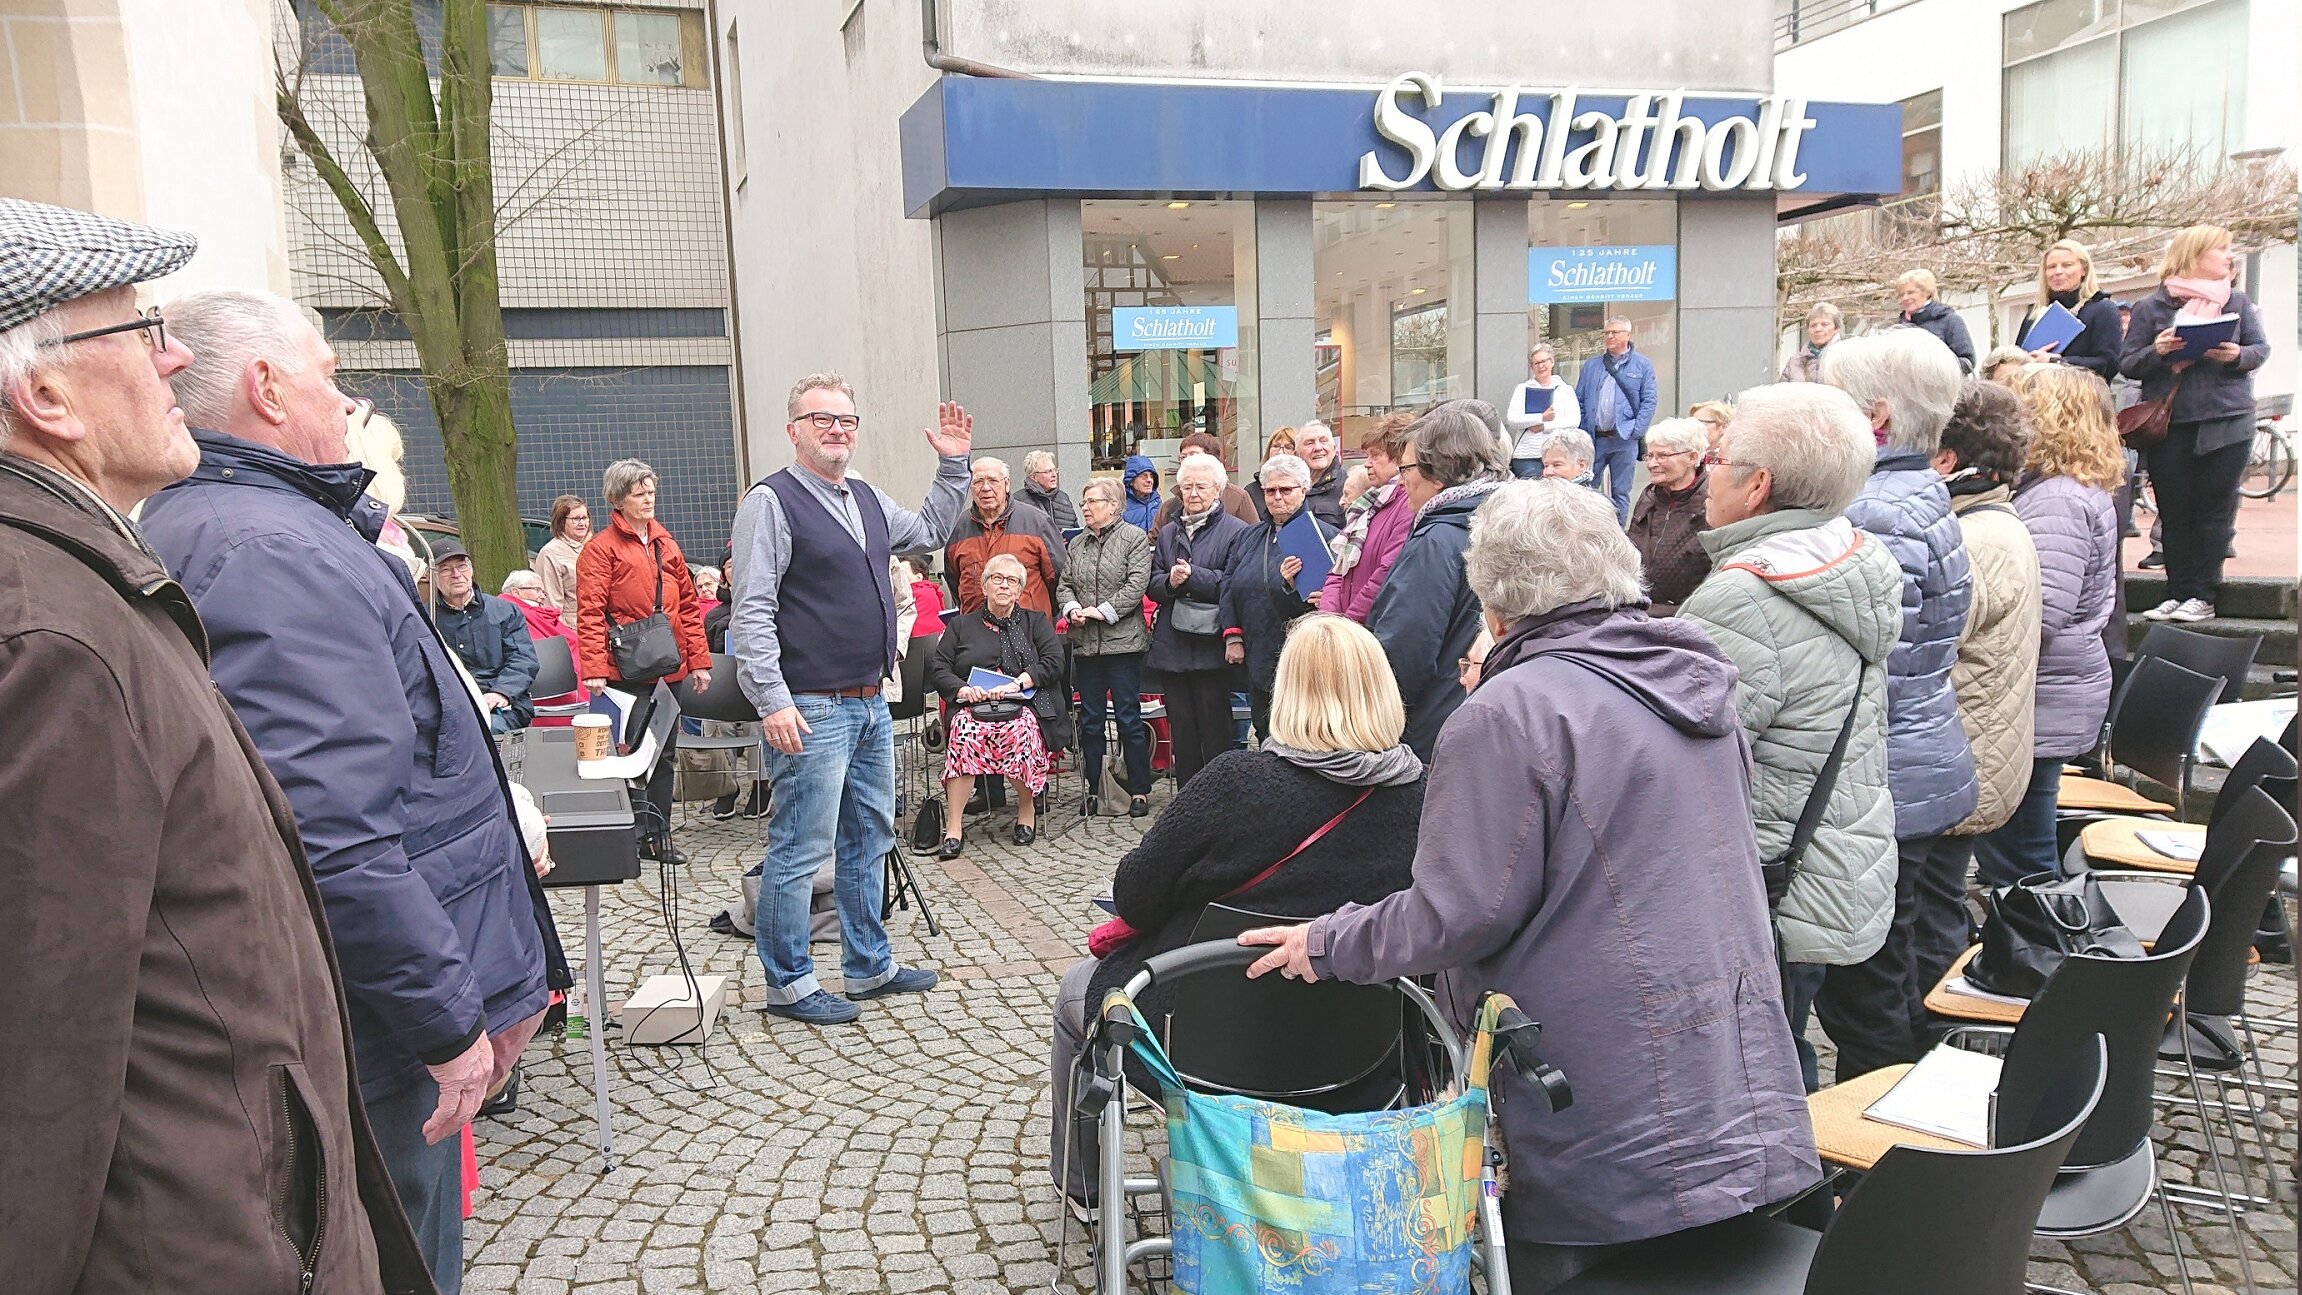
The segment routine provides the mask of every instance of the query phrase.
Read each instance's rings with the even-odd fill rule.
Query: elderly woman
[[[1901,573],[1884,547],[1840,516],[1868,475],[1875,447],[1867,423],[1844,393],[1823,385],[1785,384],[1746,392],[1705,498],[1709,528],[1698,537],[1718,569],[1686,599],[1679,614],[1704,629],[1737,666],[1736,710],[1752,747],[1751,811],[1781,954],[1785,1006],[1807,1090],[1819,1087],[1816,1053],[1805,1037],[1808,1015],[1827,966],[1861,962],[1883,943],[1894,913],[1896,858],[1887,768],[1886,665],[1901,623]],[[1844,731],[1846,747],[1813,836],[1793,868],[1787,857],[1797,824],[1818,791],[1822,764]]]
[[[960,856],[964,807],[979,776],[1005,777],[1018,799],[1014,843],[1029,846],[1035,839],[1035,801],[1046,785],[1050,752],[1069,746],[1067,699],[1060,684],[1063,651],[1049,619],[1020,603],[1027,573],[1022,562],[1011,554],[996,554],[986,561],[982,576],[984,603],[977,611],[951,614],[929,665],[929,683],[948,705],[948,733],[944,787],[944,837],[936,855],[947,860]],[[1007,680],[987,688],[969,682],[975,670],[991,671]]]
[[[2033,356],[2018,346],[1996,346],[1984,356],[1979,367],[1979,377],[1986,382],[2011,387],[2015,373],[2035,361]]]
[[[584,542],[576,567],[579,676],[585,687],[595,693],[612,682],[625,691],[642,691],[658,680],[674,684],[693,675],[698,691],[711,687],[711,658],[693,578],[678,544],[656,518],[658,479],[652,467],[637,459],[624,459],[611,464],[603,473],[603,495],[613,510],[608,526]],[[678,659],[666,673],[630,678],[609,645],[610,631],[645,620],[659,613],[666,617]],[[686,857],[670,843],[670,812],[675,766],[676,730],[646,785],[646,800],[653,810],[640,825],[643,856],[683,865]]]
[[[1705,447],[1702,460],[1706,465],[1716,463],[1721,457],[1721,442],[1734,414],[1734,407],[1725,401],[1703,401],[1689,406],[1688,417],[1701,424],[1705,435]]]
[[[1061,533],[1077,529],[1081,526],[1080,515],[1070,496],[1060,488],[1059,472],[1053,454],[1043,449],[1026,453],[1022,462],[1025,480],[1022,490],[1024,498],[1047,514]]]
[[[2090,248],[2074,239],[2062,239],[2051,245],[2041,257],[2036,298],[2014,335],[2026,341],[2037,318],[2057,303],[2076,317],[2084,330],[2066,343],[2040,347],[2028,353],[2037,361],[2057,360],[2086,370],[2107,383],[2117,377],[2124,332],[2117,302],[2099,288]]]
[[[1106,748],[1106,715],[1115,719],[1121,743],[1130,816],[1146,817],[1151,781],[1149,736],[1141,714],[1142,667],[1151,639],[1142,608],[1151,573],[1151,543],[1144,531],[1121,519],[1124,503],[1119,482],[1097,477],[1082,487],[1083,530],[1071,541],[1056,597],[1066,624],[1072,652],[1074,680],[1081,705],[1079,748],[1091,788],[1100,788]],[[1092,815],[1100,810],[1098,791],[1089,791],[1082,812]]]
[[[1822,357],[1827,348],[1839,338],[1843,331],[1843,316],[1838,307],[1828,302],[1820,302],[1809,309],[1804,326],[1805,340],[1783,364],[1779,379],[1786,383],[1821,381],[1820,369]]]
[[[2062,763],[2095,748],[2108,707],[2113,679],[2101,633],[2112,612],[2115,581],[2120,580],[2119,543],[2112,493],[2125,473],[2108,387],[2090,371],[2069,365],[2032,365],[2017,377],[2015,390],[2031,429],[2026,457],[2013,484],[2012,507],[2034,545],[2040,586],[2033,734],[2021,797],[2002,826],[1976,840],[1977,871],[1984,882],[1998,886],[2057,865],[2055,809]]]
[[[1777,980],[1758,850],[1749,821],[1748,744],[1736,719],[1734,666],[1698,627],[1643,615],[1637,558],[1604,496],[1553,480],[1504,485],[1479,512],[1464,565],[1495,640],[1476,691],[1449,719],[1436,747],[1408,890],[1297,926],[1251,930],[1241,943],[1277,946],[1248,971],[1372,983],[1402,976],[1437,975],[1441,1000],[1465,1027],[1486,990],[1506,991],[1542,1028],[1542,1051],[1574,1081],[1575,1104],[1555,1113],[1506,1067],[1495,1076],[1511,1176],[1503,1207],[1513,1292],[1545,1292],[1625,1244],[1705,1225],[1789,1199],[1818,1181],[1819,1168]],[[1681,807],[1716,806],[1716,812],[1656,813],[1656,788]]]
[[[1406,887],[1423,797],[1423,763],[1399,742],[1405,720],[1400,697],[1382,652],[1363,627],[1323,614],[1296,623],[1278,660],[1269,739],[1258,752],[1226,752],[1179,792],[1118,866],[1111,891],[1120,921],[1096,940],[1117,939],[1100,957],[1070,967],[1056,994],[1050,1168],[1075,1205],[1094,1204],[1096,1149],[1092,1130],[1064,1145],[1087,1004],[1124,983],[1152,956],[1193,943],[1193,931],[1205,907],[1218,901],[1286,917],[1311,918],[1350,904],[1372,903]],[[1154,1021],[1172,1011],[1173,986],[1155,986],[1138,1005]]]
[[[1897,301],[1901,311],[1900,323],[1925,331],[1947,347],[1956,360],[1962,374],[1972,374],[1976,368],[1976,355],[1970,335],[1962,319],[1937,299],[1937,279],[1931,271],[1917,267],[1902,274],[1895,281]]]
[[[577,616],[576,566],[580,552],[591,535],[592,528],[588,505],[580,497],[563,494],[554,501],[550,516],[552,538],[538,550],[535,567],[545,595],[572,626]]]
[[[1514,391],[1503,413],[1507,432],[1513,436],[1509,467],[1514,478],[1535,479],[1542,475],[1542,453],[1552,431],[1577,427],[1581,418],[1572,383],[1560,378],[1555,371],[1555,351],[1548,342],[1538,342],[1529,350],[1529,378]],[[1532,394],[1537,391],[1549,391],[1548,404],[1538,413],[1528,413],[1530,401],[1546,399]]]
[[[1450,402],[1432,410],[1408,429],[1398,468],[1413,520],[1407,537],[1365,621],[1389,658],[1407,708],[1406,742],[1427,760],[1443,723],[1465,697],[1455,667],[1479,633],[1479,602],[1464,576],[1463,555],[1470,545],[1470,516],[1509,478],[1499,439],[1468,402]]]
[[[1626,531],[1640,556],[1652,615],[1670,616],[1710,571],[1710,561],[1698,537],[1708,525],[1704,512],[1709,475],[1703,459],[1710,443],[1704,424],[1693,418],[1661,420],[1651,426],[1645,439],[1645,463],[1650,480],[1635,503]]]
[[[1278,658],[1289,624],[1317,607],[1321,590],[1297,588],[1296,579],[1303,567],[1302,558],[1281,552],[1280,532],[1301,513],[1305,513],[1312,472],[1304,459],[1283,453],[1267,460],[1258,474],[1268,519],[1249,529],[1234,548],[1220,604],[1227,664],[1247,667],[1254,730],[1266,740],[1271,736],[1271,703]],[[1304,518],[1324,547],[1336,533],[1314,515]]]
[[[720,569],[713,566],[699,565],[691,568],[691,575],[695,583],[700,614],[708,618],[715,609],[722,605],[723,580]]]
[[[1414,415],[1396,412],[1382,416],[1362,434],[1360,443],[1370,488],[1348,515],[1334,548],[1333,564],[1318,599],[1320,609],[1364,623],[1406,538],[1413,518],[1399,466]]]
[[[1571,428],[1552,433],[1542,453],[1542,479],[1559,479],[1597,489],[1592,470],[1595,453],[1594,444],[1587,433]]]
[[[1231,694],[1245,673],[1228,661],[1222,633],[1220,604],[1227,579],[1249,527],[1223,507],[1227,477],[1219,460],[1207,452],[1184,456],[1175,470],[1181,506],[1176,517],[1161,526],[1154,548],[1148,594],[1159,609],[1145,665],[1158,675],[1169,723],[1177,785],[1187,784],[1210,760],[1233,745]]]
[[[2255,413],[2252,374],[2264,364],[2270,348],[2254,306],[2232,282],[2236,269],[2229,230],[2201,224],[2182,230],[2170,243],[2161,264],[2161,287],[2135,305],[2125,338],[2121,372],[2142,382],[2142,401],[2172,400],[2171,419],[2166,439],[2144,451],[2162,524],[2166,599],[2143,615],[2150,620],[2193,623],[2213,618],[2234,526],[2240,482],[2252,444]],[[2173,358],[2184,346],[2176,327],[2226,315],[2238,316],[2236,335],[2191,361]]]

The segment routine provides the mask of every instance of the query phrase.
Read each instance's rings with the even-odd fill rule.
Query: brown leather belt
[[[871,684],[826,691],[814,694],[841,698],[858,699],[876,697],[881,692],[881,685]]]

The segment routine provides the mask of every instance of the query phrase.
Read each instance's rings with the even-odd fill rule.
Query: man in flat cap
[[[30,202],[0,198],[0,717],[0,879],[0,940],[13,974],[0,1003],[0,1284],[12,1292],[430,1292],[433,1288],[361,1110],[344,1001],[322,908],[286,801],[206,673],[207,636],[192,605],[127,516],[150,493],[193,470],[198,457],[166,381],[193,360],[154,313],[136,312],[133,285],[179,268],[195,250],[190,237]]]

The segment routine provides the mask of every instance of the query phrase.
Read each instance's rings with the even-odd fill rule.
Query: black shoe
[[[1129,809],[1129,818],[1140,818],[1147,817],[1150,813],[1150,809],[1147,796],[1138,795],[1131,798]]]
[[[2258,931],[2253,945],[2264,965],[2291,966],[2295,961],[2292,939],[2285,931]]]
[[[564,995],[551,1003],[545,1013],[537,1031],[538,1035],[547,1035],[564,1030],[567,1012]]]
[[[717,799],[710,810],[713,820],[724,821],[737,817],[737,794],[731,793]]]
[[[478,1109],[476,1116],[486,1118],[501,1118],[517,1112],[521,1076],[519,1068],[515,1066],[510,1073],[502,1089],[493,1097],[487,1099]]]
[[[934,853],[939,860],[953,860],[961,856],[963,846],[960,839],[956,837],[946,837]]]
[[[667,833],[643,838],[639,852],[642,858],[657,861],[672,867],[685,867],[689,862],[687,856],[673,844]]]
[[[987,794],[979,784],[965,805],[963,812],[970,815],[975,815],[987,812],[990,807],[988,802]]]
[[[1096,816],[1100,810],[1100,801],[1098,796],[1090,794],[1084,798],[1080,812],[1082,816]]]
[[[2153,551],[2138,562],[2137,567],[2142,570],[2162,570],[2165,565],[2165,558],[2162,551]]]
[[[1029,846],[1038,838],[1034,826],[1023,824],[1017,824],[1014,829],[1013,834],[1014,843],[1019,846]]]

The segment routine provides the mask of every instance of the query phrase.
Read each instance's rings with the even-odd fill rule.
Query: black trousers
[[[1272,740],[1270,724],[1273,701],[1273,691],[1251,688],[1250,695],[1251,722],[1258,741],[1266,744]]]
[[[1234,746],[1230,699],[1234,672],[1228,669],[1167,673],[1163,677],[1177,787],[1187,783],[1206,763]]]
[[[1965,870],[1972,853],[1970,839],[1938,836],[1899,841],[1894,917],[1883,946],[1863,963],[1829,967],[1813,1004],[1826,1032],[1838,1048],[1837,1083],[1887,1066],[1916,1061],[1931,1043],[1922,998],[1965,946],[1968,920],[1963,905]],[[1922,963],[1934,971],[1922,983]],[[1940,950],[1952,946],[1947,960]]]
[[[2223,421],[2172,424],[2166,440],[2146,453],[2163,529],[2167,598],[2178,600],[2196,598],[2211,603],[2218,599],[2239,501],[2238,489],[2251,448],[2251,435],[2201,455],[2196,449],[2201,433],[2228,434]],[[2250,428],[2251,418],[2241,418]]]

